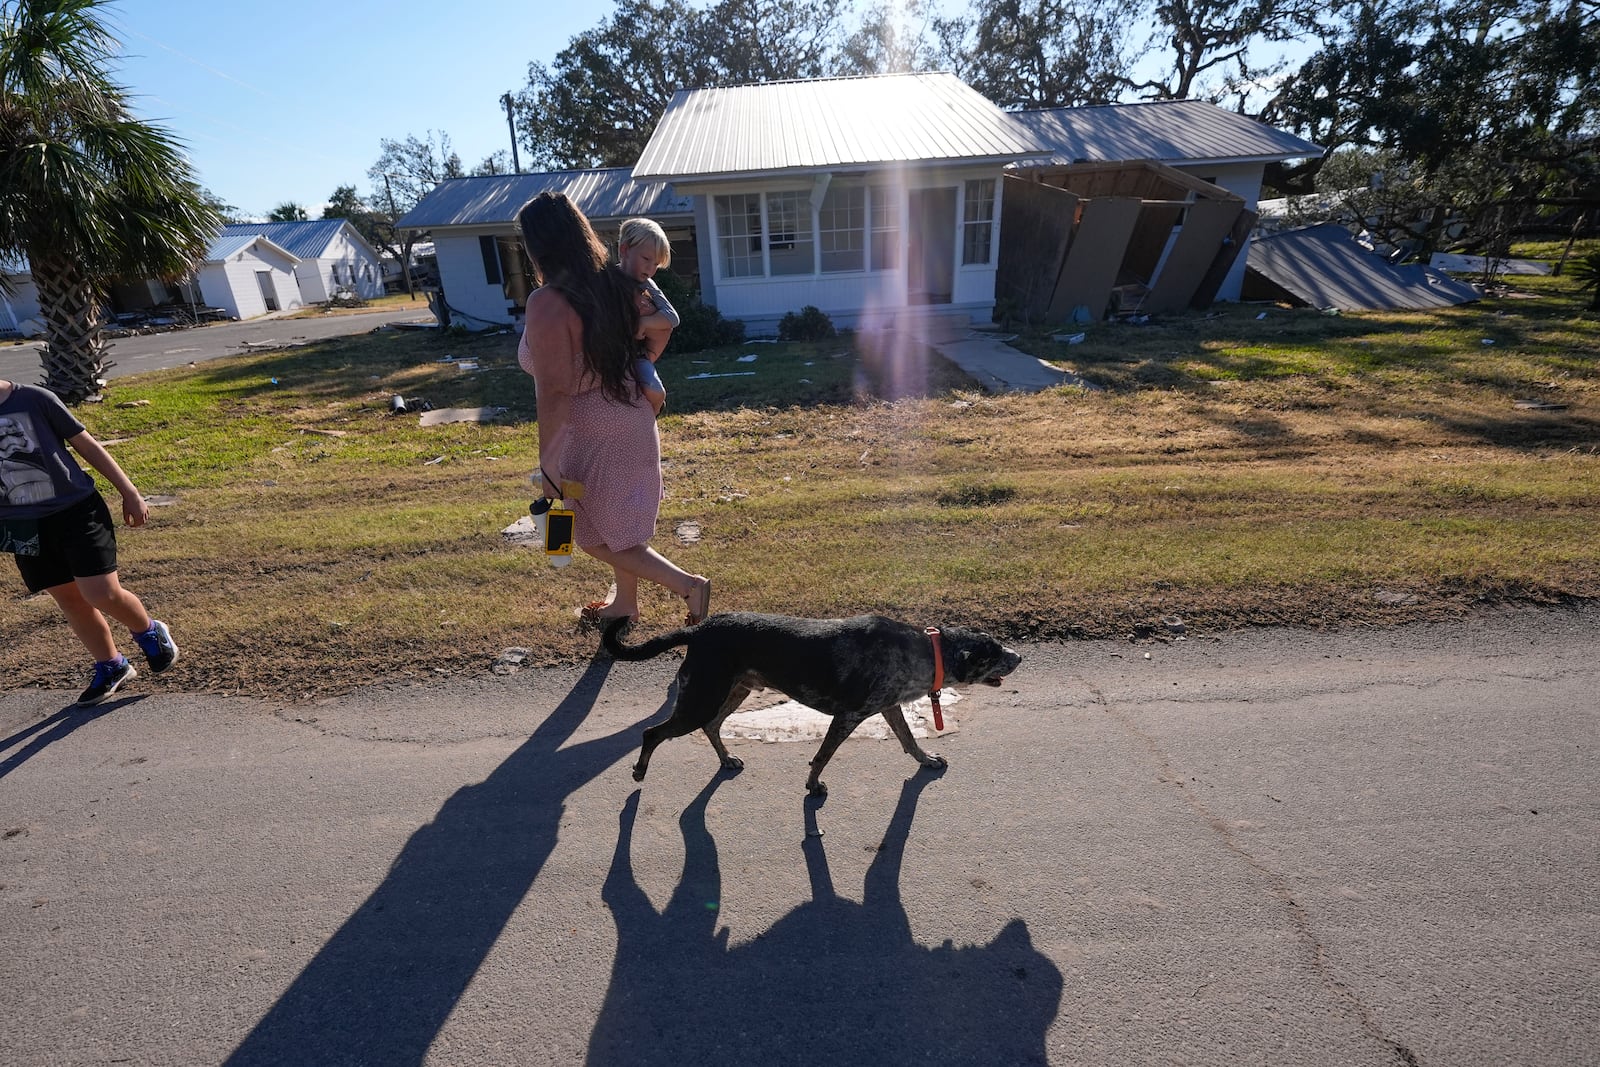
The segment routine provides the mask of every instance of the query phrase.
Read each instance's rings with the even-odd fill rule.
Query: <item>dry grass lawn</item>
[[[928,352],[859,352],[849,340],[666,356],[661,365],[672,399],[661,425],[667,488],[656,545],[682,565],[715,577],[715,607],[825,616],[878,610],[928,625],[961,619],[1013,638],[1170,637],[1163,619],[1181,618],[1191,639],[1242,625],[1377,625],[1462,612],[1502,600],[1559,601],[1600,596],[1600,383],[1596,321],[1565,281],[1518,282],[1518,292],[1446,312],[1336,316],[1245,306],[1142,326],[1097,325],[1080,346],[1027,332],[1016,344],[1067,366],[1100,388],[985,397]],[[499,534],[525,511],[535,454],[531,383],[515,366],[515,338],[392,333],[222,360],[118,382],[108,404],[81,414],[147,493],[173,497],[147,529],[122,534],[122,574],[185,645],[174,687],[298,698],[379,679],[483,672],[505,646],[527,646],[546,664],[591,655],[597,637],[574,620],[575,607],[604,593],[610,575],[587,557],[557,572]],[[84,659],[47,598],[27,598],[14,580],[0,604],[9,685],[80,685]],[[387,410],[395,392],[446,406],[503,406],[497,422],[424,428]],[[647,598],[645,631],[679,622],[683,606],[660,593]],[[869,394],[889,380],[923,385],[893,402]]]

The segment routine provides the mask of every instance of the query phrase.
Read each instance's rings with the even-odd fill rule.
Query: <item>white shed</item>
[[[240,234],[220,236],[213,242],[197,272],[201,302],[224,308],[232,318],[249,319],[271,312],[299,308],[305,304],[295,272],[301,260],[254,230]]]

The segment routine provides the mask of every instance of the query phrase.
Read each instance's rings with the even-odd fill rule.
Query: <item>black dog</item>
[[[725,767],[735,771],[744,765],[725,748],[719,732],[723,722],[755,688],[770,687],[834,718],[811,767],[806,789],[815,796],[827,793],[819,775],[841,743],[869,716],[881,713],[906,751],[924,766],[946,766],[944,758],[924,752],[913,738],[900,706],[932,692],[938,666],[947,682],[980,682],[995,686],[1020,663],[1020,656],[986,634],[954,627],[931,633],[882,616],[813,620],[753,613],[724,613],[633,646],[623,645],[619,635],[627,620],[618,619],[604,630],[602,646],[619,661],[643,661],[674,647],[687,647],[671,717],[646,729],[633,779],[643,781],[654,749],[664,740],[702,729]]]

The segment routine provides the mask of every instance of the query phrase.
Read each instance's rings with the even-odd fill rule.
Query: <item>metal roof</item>
[[[447,181],[434,188],[397,222],[400,229],[432,229],[451,226],[511,225],[520,207],[541,192],[564,192],[591,221],[646,216],[660,221],[664,217],[693,215],[693,202],[689,198],[675,196],[667,181],[635,182],[628,167],[463,178]]]
[[[262,235],[280,248],[301,259],[315,259],[320,257],[348,221],[341,218],[331,219],[277,222],[228,224],[223,228],[222,236]],[[366,243],[352,227],[351,234],[358,243]]]
[[[1344,227],[1334,224],[1323,224],[1253,239],[1248,246],[1247,268],[1312,307],[1352,310],[1417,309],[1452,306],[1480,299],[1476,288],[1419,265],[1393,266],[1358,243]]]
[[[916,73],[779,82],[723,88],[684,90],[675,93],[633,171],[635,178],[705,179],[867,166],[890,163],[1009,161],[1046,154],[1049,148],[978,92],[950,73]]]
[[[1324,150],[1311,142],[1202,100],[1178,100],[1013,112],[1012,117],[1030,130],[1054,152],[1049,164],[1148,159],[1168,163],[1268,162],[1322,155]]]
[[[315,258],[298,256],[248,225],[238,227],[246,232],[236,233],[223,233],[213,240],[203,258],[203,262],[219,262],[241,251],[259,243],[297,262],[305,258]]]

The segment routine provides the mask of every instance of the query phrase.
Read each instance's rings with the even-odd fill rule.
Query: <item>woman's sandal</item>
[[[685,625],[692,626],[702,622],[708,616],[711,592],[711,582],[709,578],[698,580],[698,582],[685,597],[688,607]]]

